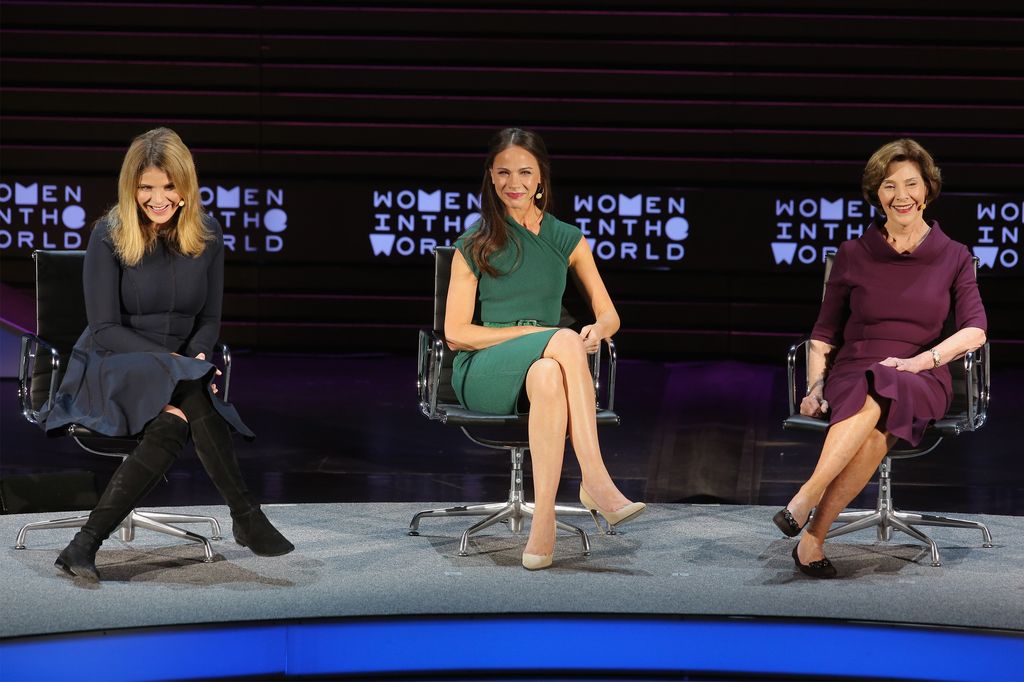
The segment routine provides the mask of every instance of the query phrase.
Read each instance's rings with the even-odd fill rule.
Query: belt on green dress
[[[525,319],[509,322],[482,322],[483,327],[498,328],[502,328],[520,326],[533,326],[538,327],[545,326],[540,321],[533,319]]]

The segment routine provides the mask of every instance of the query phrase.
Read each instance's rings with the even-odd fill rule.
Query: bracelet
[[[805,396],[810,396],[814,389],[819,386],[823,386],[824,382],[823,377],[809,386],[806,391]]]
[[[941,363],[941,356],[937,349],[933,348],[930,352],[932,357],[933,363],[933,369],[939,367]]]

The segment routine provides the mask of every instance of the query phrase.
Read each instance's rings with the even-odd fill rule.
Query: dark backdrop
[[[0,263],[8,295],[31,289],[30,249],[84,245],[88,226],[114,198],[116,172],[131,137],[158,124],[175,128],[195,152],[207,207],[222,220],[230,241],[225,338],[236,346],[270,349],[413,351],[416,329],[430,321],[430,245],[449,241],[472,218],[484,147],[494,130],[511,124],[542,132],[553,155],[557,215],[587,228],[624,322],[619,345],[624,353],[776,359],[793,336],[810,330],[820,292],[821,254],[861,230],[870,217],[857,192],[862,165],[874,148],[897,136],[914,136],[934,153],[946,176],[946,193],[928,212],[979,255],[996,362],[1021,361],[1024,350],[1022,232],[1024,224],[1024,23],[1017,2],[981,0],[967,4],[909,0],[810,2],[613,2],[517,3],[513,8],[485,2],[273,3],[0,2]]]

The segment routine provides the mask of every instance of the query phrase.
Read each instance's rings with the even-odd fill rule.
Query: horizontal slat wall
[[[498,127],[515,124],[539,129],[553,152],[557,182],[575,186],[678,186],[716,188],[756,189],[847,192],[856,188],[865,158],[880,142],[901,135],[915,136],[939,158],[951,190],[1018,194],[1024,186],[1024,21],[1018,2],[985,0],[954,8],[923,0],[804,2],[623,2],[596,1],[520,3],[511,8],[483,2],[275,3],[0,2],[0,168],[4,177],[114,177],[129,138],[159,124],[176,128],[195,151],[203,177],[283,181],[472,183],[477,179],[485,140]],[[290,330],[306,328],[323,348],[409,348],[412,331],[429,318],[429,266],[387,268],[348,263],[340,253],[337,267],[289,262],[229,263],[229,333],[242,343],[268,347],[290,346]],[[811,275],[735,276],[654,271],[607,274],[627,326],[623,339],[638,352],[701,352],[770,355],[813,317],[818,283]],[[987,298],[992,316],[1012,338],[1024,338],[1016,310],[1022,296],[1002,280]],[[25,287],[30,280],[25,260],[1,253],[4,281]],[[324,208],[332,220],[344,220],[344,206]]]

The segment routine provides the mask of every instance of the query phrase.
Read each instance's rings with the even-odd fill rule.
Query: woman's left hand
[[[907,371],[916,374],[922,371],[933,367],[932,357],[922,354],[911,358],[902,358],[888,357],[878,363],[883,366],[895,368],[898,371]]]
[[[603,337],[600,326],[597,323],[585,326],[581,329],[580,334],[584,344],[585,349],[588,354],[592,354],[598,351]]]
[[[205,361],[206,359],[205,353],[199,352],[194,358]],[[213,393],[215,394],[218,392],[218,388],[215,383],[211,382],[211,388]],[[215,376],[221,376],[222,374],[221,370],[215,368]]]

